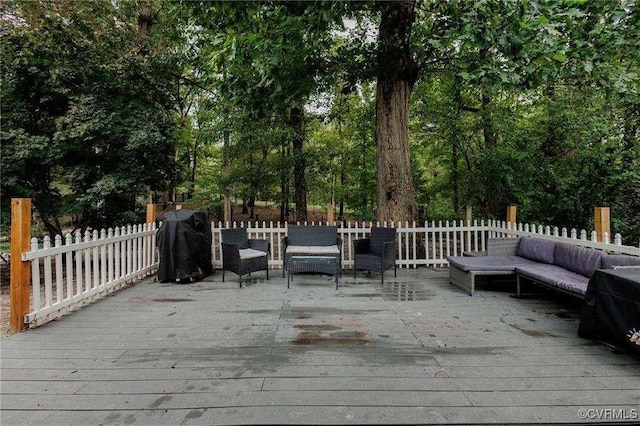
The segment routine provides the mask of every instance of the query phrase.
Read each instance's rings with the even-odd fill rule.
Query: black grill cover
[[[184,209],[164,214],[162,224],[157,233],[157,243],[160,257],[159,261],[158,278],[160,282],[174,281],[179,282],[192,282],[210,275],[213,271],[211,259],[212,255],[211,251],[212,239],[211,227],[206,214],[207,213]]]
[[[589,283],[586,293],[578,333],[580,337],[591,338],[610,343],[640,358],[640,269],[630,268],[629,269],[601,270],[596,270]]]

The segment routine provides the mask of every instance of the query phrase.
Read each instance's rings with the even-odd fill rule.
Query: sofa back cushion
[[[602,255],[602,269],[611,269],[616,266],[640,266],[640,257],[621,254],[614,255],[610,254],[611,255]]]
[[[521,238],[516,255],[539,262],[550,264],[554,264],[554,257],[556,244],[555,242],[531,237]]]
[[[315,226],[293,225],[289,225],[287,233],[289,245],[304,246],[328,246],[337,244],[337,226]]]
[[[557,243],[555,253],[555,264],[571,271],[590,278],[596,270],[601,268],[601,260],[604,253],[600,251],[596,250],[563,243]]]

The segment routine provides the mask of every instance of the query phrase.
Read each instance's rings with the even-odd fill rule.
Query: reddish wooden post
[[[335,221],[334,210],[334,205],[331,203],[330,202],[327,206],[327,221],[329,225],[333,225],[334,221]]]
[[[10,329],[11,333],[16,333],[22,331],[25,325],[24,320],[24,316],[29,312],[30,296],[30,285],[31,273],[29,261],[22,261],[22,253],[30,251],[31,227],[31,199],[25,198],[17,198],[11,200],[12,209],[11,218],[11,254],[10,277]]]
[[[603,236],[606,232],[611,240],[610,219],[610,207],[594,207],[594,226],[597,236],[598,243],[604,241]]]
[[[516,205],[509,205],[507,208],[506,221],[507,223],[511,223],[513,229],[516,225],[516,221],[517,207]]]
[[[157,205],[155,204],[147,204],[146,209],[146,223],[148,224],[157,222],[156,221],[156,214]]]

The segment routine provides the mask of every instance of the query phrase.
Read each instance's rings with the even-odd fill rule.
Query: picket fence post
[[[29,295],[31,274],[28,261],[22,261],[22,253],[29,251],[30,246],[32,214],[31,211],[31,199],[27,198],[16,198],[11,200],[12,211],[11,212],[11,253],[10,276],[10,298],[11,302],[10,311],[10,329],[11,333],[16,333],[22,331],[25,326],[24,318],[29,309]]]

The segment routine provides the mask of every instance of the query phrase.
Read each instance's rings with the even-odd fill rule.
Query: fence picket
[[[100,247],[96,246],[92,248],[93,256],[92,264],[93,270],[93,283],[91,289],[99,287],[99,273],[100,275],[99,268],[99,248]],[[94,230],[92,234],[92,241],[98,241],[99,237],[98,231]]]
[[[74,297],[73,278],[73,254],[70,250],[69,252],[64,253],[66,264],[66,268],[67,290],[67,294],[64,300],[69,300]],[[65,246],[70,246],[73,244],[72,235],[68,232],[65,237]]]
[[[91,248],[86,248],[84,251],[84,264],[83,266],[85,274],[84,291],[89,291],[92,283],[91,276]],[[89,242],[91,238],[90,231],[85,231],[84,242]]]
[[[41,309],[41,295],[40,272],[40,259],[39,259],[31,263],[32,273],[32,289],[33,293],[32,297],[34,309]],[[38,250],[38,240],[35,238],[31,238],[31,250]]]
[[[63,276],[63,255],[61,254],[54,255],[55,263],[56,292],[56,303],[62,302],[64,298],[63,289],[64,291]],[[62,247],[62,235],[56,235],[55,240],[54,247]]]
[[[82,251],[78,251],[74,253],[76,261],[76,294],[78,295],[82,294],[84,285],[83,281],[82,260]],[[76,245],[80,245],[82,243],[82,239],[80,231],[76,231],[75,240]]]
[[[51,269],[52,257],[47,255],[44,259],[44,275],[45,297],[45,307],[52,305],[53,301],[52,292],[53,294],[52,284],[53,286],[52,273],[52,267]],[[51,249],[51,241],[49,236],[45,236],[43,242],[43,250]]]
[[[114,244],[110,242],[107,246],[107,282],[112,282],[114,278],[114,261],[115,263],[114,254]],[[107,239],[113,239],[113,229],[109,228],[107,231]]]

